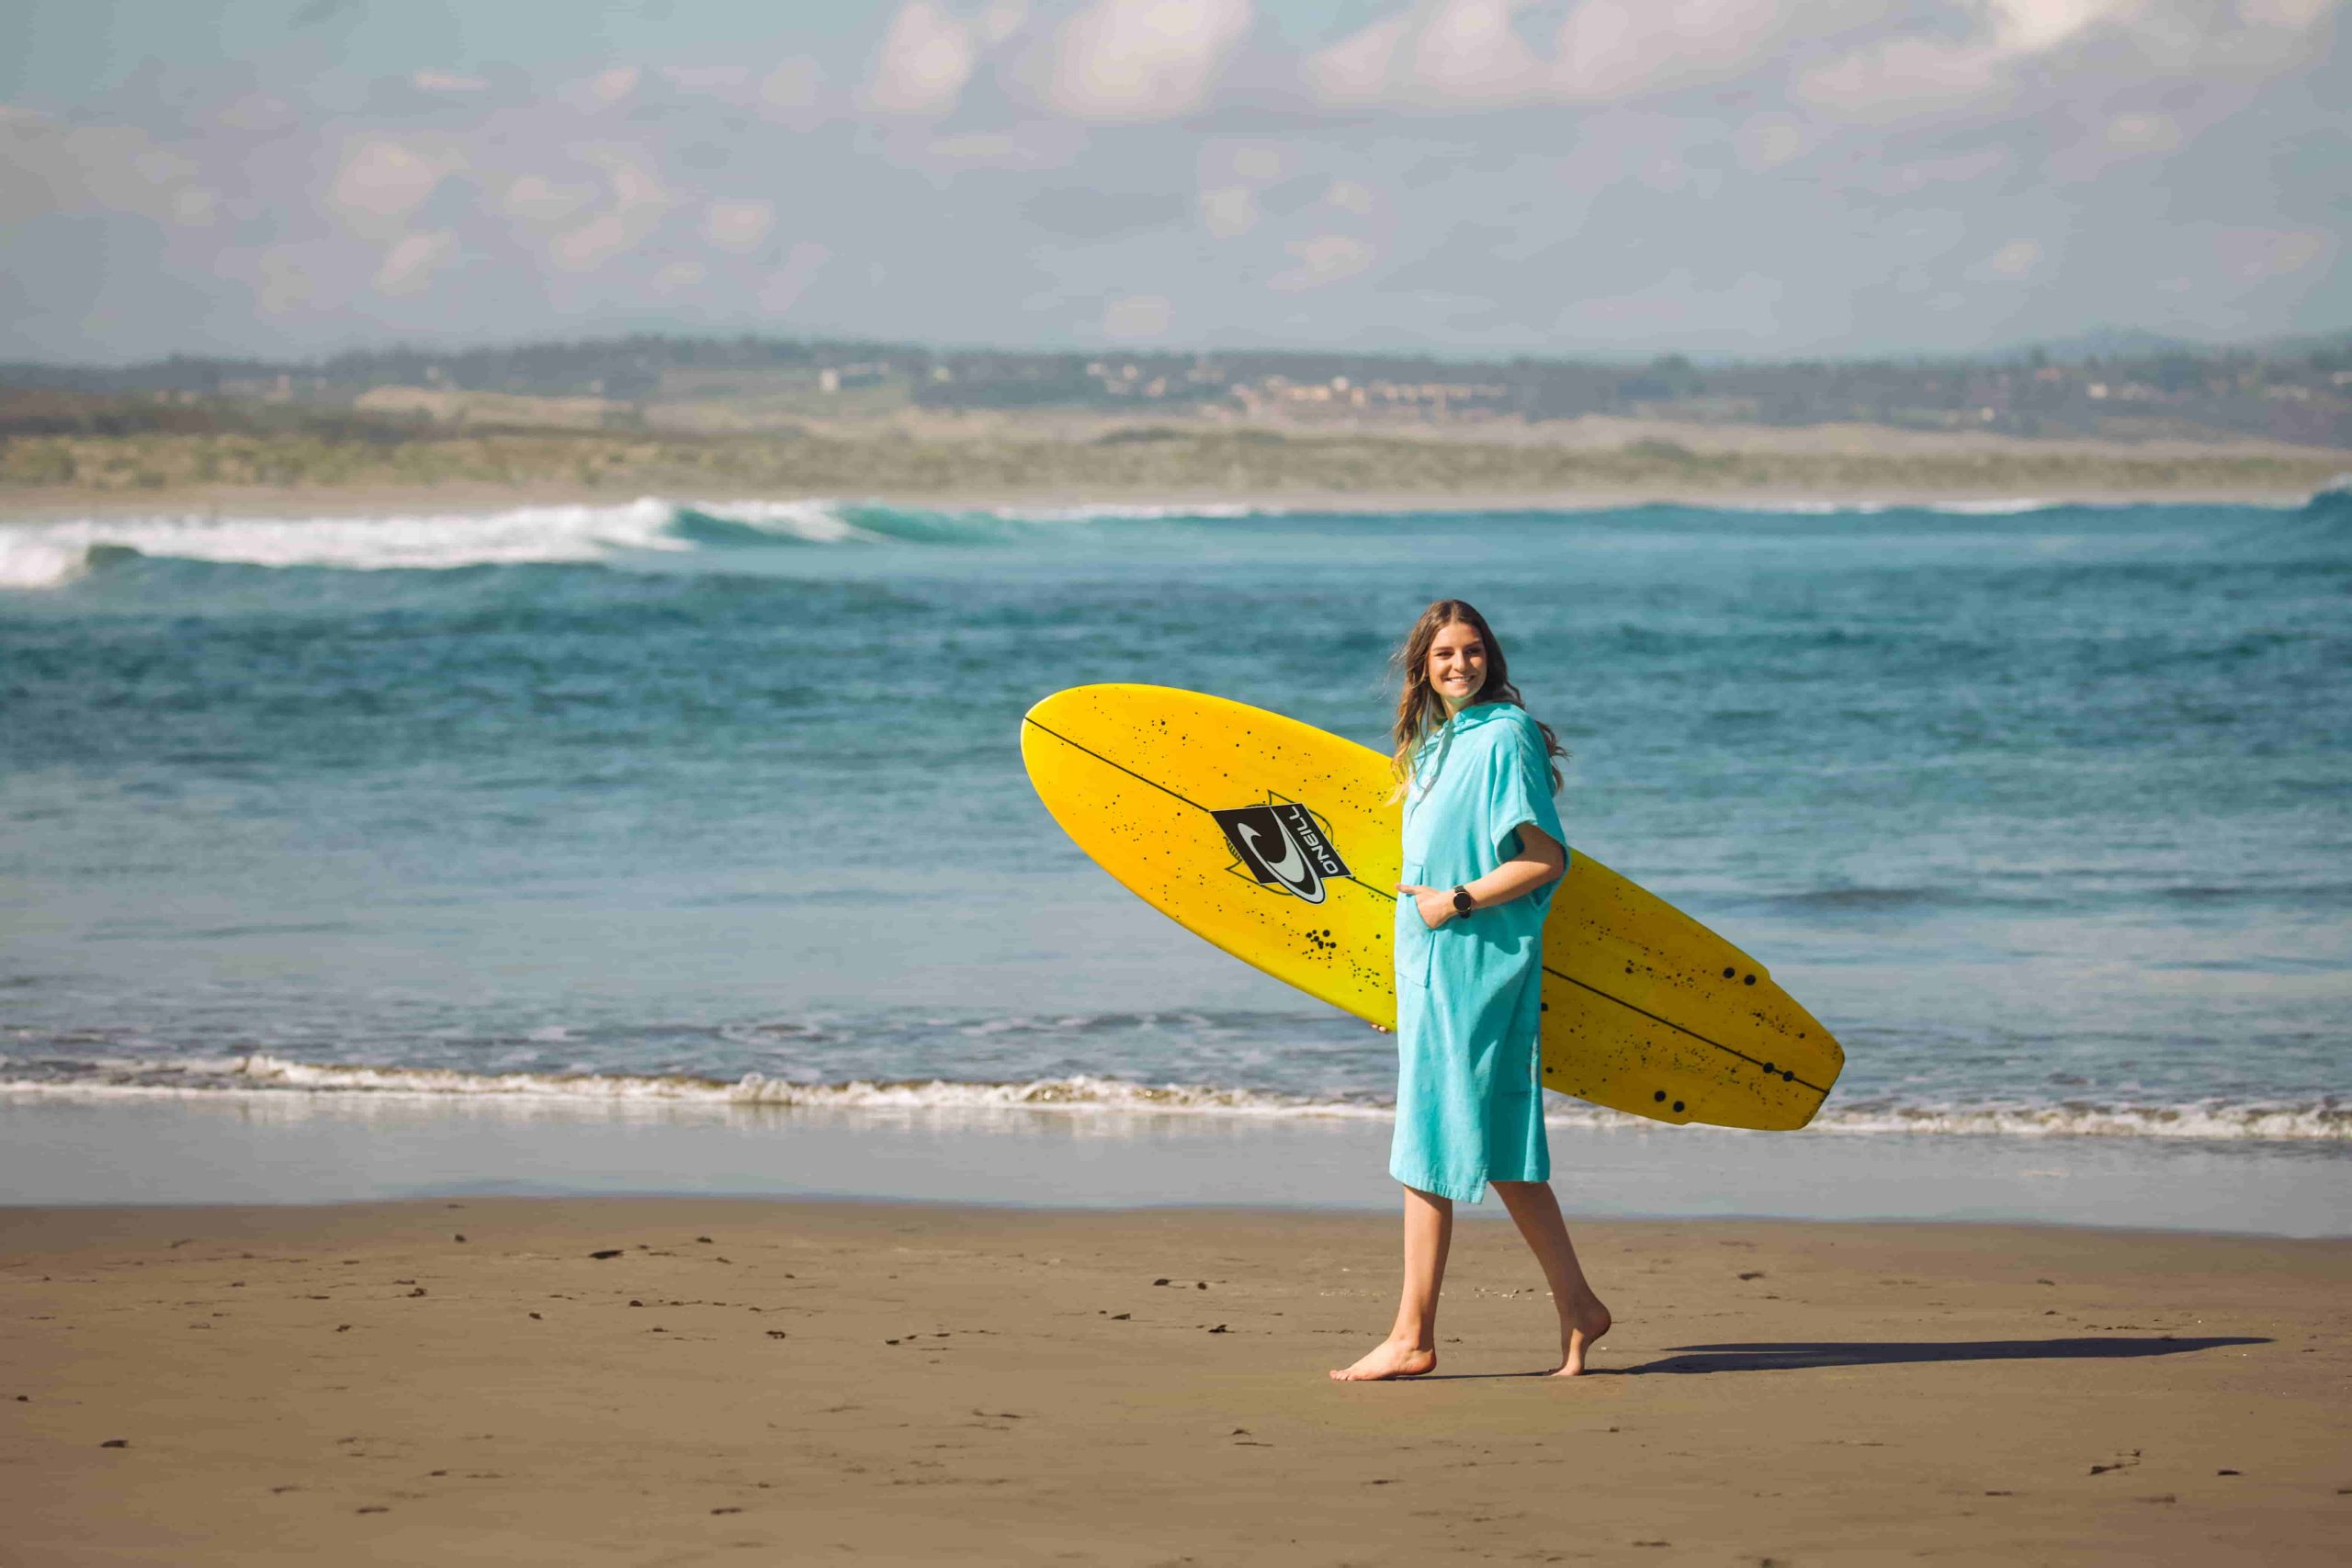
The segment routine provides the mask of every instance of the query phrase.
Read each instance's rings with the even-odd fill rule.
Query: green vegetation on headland
[[[1531,356],[1498,360],[1335,350],[1117,348],[1091,351],[934,348],[913,344],[654,334],[467,348],[395,344],[303,361],[243,361],[183,357],[116,367],[0,365],[0,386],[69,394],[266,400],[320,410],[427,410],[446,423],[593,424],[606,417],[671,427],[741,429],[782,420],[870,417],[900,410],[939,414],[1069,412],[1167,420],[1215,414],[1402,426],[1605,417],[1786,428],[1861,423],[1905,430],[2135,440],[2236,436],[2328,446],[2352,446],[2352,333],[2221,347],[2105,332],[2030,351],[1964,357],[1699,363],[1671,354],[1646,363]],[[526,399],[569,405],[560,411],[514,407]]]
[[[455,488],[695,495],[1120,496],[1356,494],[1396,497],[1777,494],[2291,492],[2315,490],[2346,466],[2340,451],[2034,445],[1871,447],[1866,436],[1815,446],[1705,450],[1656,435],[1600,448],[1531,439],[1526,434],[1290,432],[1198,422],[1066,431],[1015,425],[978,432],[884,423],[707,434],[618,429],[505,429],[275,405],[43,398],[0,399],[0,492],[110,493]]]
[[[0,499],[102,494],[201,502],[207,494],[346,492],[380,489],[616,494],[1118,498],[1363,496],[1480,498],[1777,495],[2308,493],[2352,464],[2352,337],[2226,350],[2132,341],[1972,361],[1696,365],[1671,355],[1645,366],[1521,358],[1504,362],[1290,351],[1081,354],[764,339],[641,337],[450,351],[391,346],[298,364],[184,359],[111,368],[0,365]]]

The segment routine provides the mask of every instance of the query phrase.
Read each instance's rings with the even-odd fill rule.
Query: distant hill
[[[2225,349],[2127,329],[2102,329],[1982,358],[1705,363],[1673,355],[1644,362],[1554,358],[1473,359],[1439,355],[1281,350],[1039,352],[853,341],[647,334],[447,351],[393,346],[285,363],[181,356],[125,367],[0,365],[0,390],[370,412],[399,411],[434,423],[639,425],[718,434],[818,419],[858,419],[906,409],[1023,413],[1058,410],[1385,429],[1608,415],[1713,424],[1807,425],[1831,423],[2131,439],[2228,434],[2352,447],[2352,333]],[[26,418],[66,417],[24,408]]]
[[[2209,344],[2139,329],[2099,326],[2066,338],[2035,341],[1999,357],[2009,359],[2025,358],[2038,354],[2051,363],[2079,364],[2086,361],[2148,359],[2169,355],[2210,355],[2215,351]]]

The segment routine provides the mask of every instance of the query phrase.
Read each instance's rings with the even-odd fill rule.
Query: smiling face
[[[1487,650],[1476,627],[1456,621],[1439,629],[1430,644],[1426,662],[1426,674],[1430,687],[1445,704],[1450,716],[1475,700],[1487,680]]]

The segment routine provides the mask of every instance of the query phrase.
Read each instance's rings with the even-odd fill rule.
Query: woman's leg
[[[1551,1185],[1541,1181],[1494,1181],[1492,1185],[1538,1260],[1552,1292],[1560,1322],[1564,1361],[1556,1375],[1577,1375],[1584,1371],[1586,1351],[1611,1328],[1611,1315],[1586,1281]]]
[[[1350,1368],[1331,1371],[1330,1377],[1342,1381],[1373,1381],[1423,1374],[1434,1368],[1436,1311],[1452,1235],[1453,1204],[1452,1200],[1406,1186],[1404,1192],[1404,1278],[1398,1312],[1389,1337]]]

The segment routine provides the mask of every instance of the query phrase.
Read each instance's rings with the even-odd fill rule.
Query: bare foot
[[[1582,1306],[1572,1310],[1565,1324],[1563,1336],[1564,1363],[1555,1375],[1564,1377],[1579,1375],[1584,1372],[1587,1351],[1610,1330],[1613,1321],[1606,1307],[1596,1298],[1589,1298]]]
[[[1421,1376],[1431,1371],[1437,1362],[1433,1348],[1421,1348],[1408,1341],[1385,1340],[1350,1368],[1331,1371],[1329,1376],[1336,1381],[1381,1381]]]

